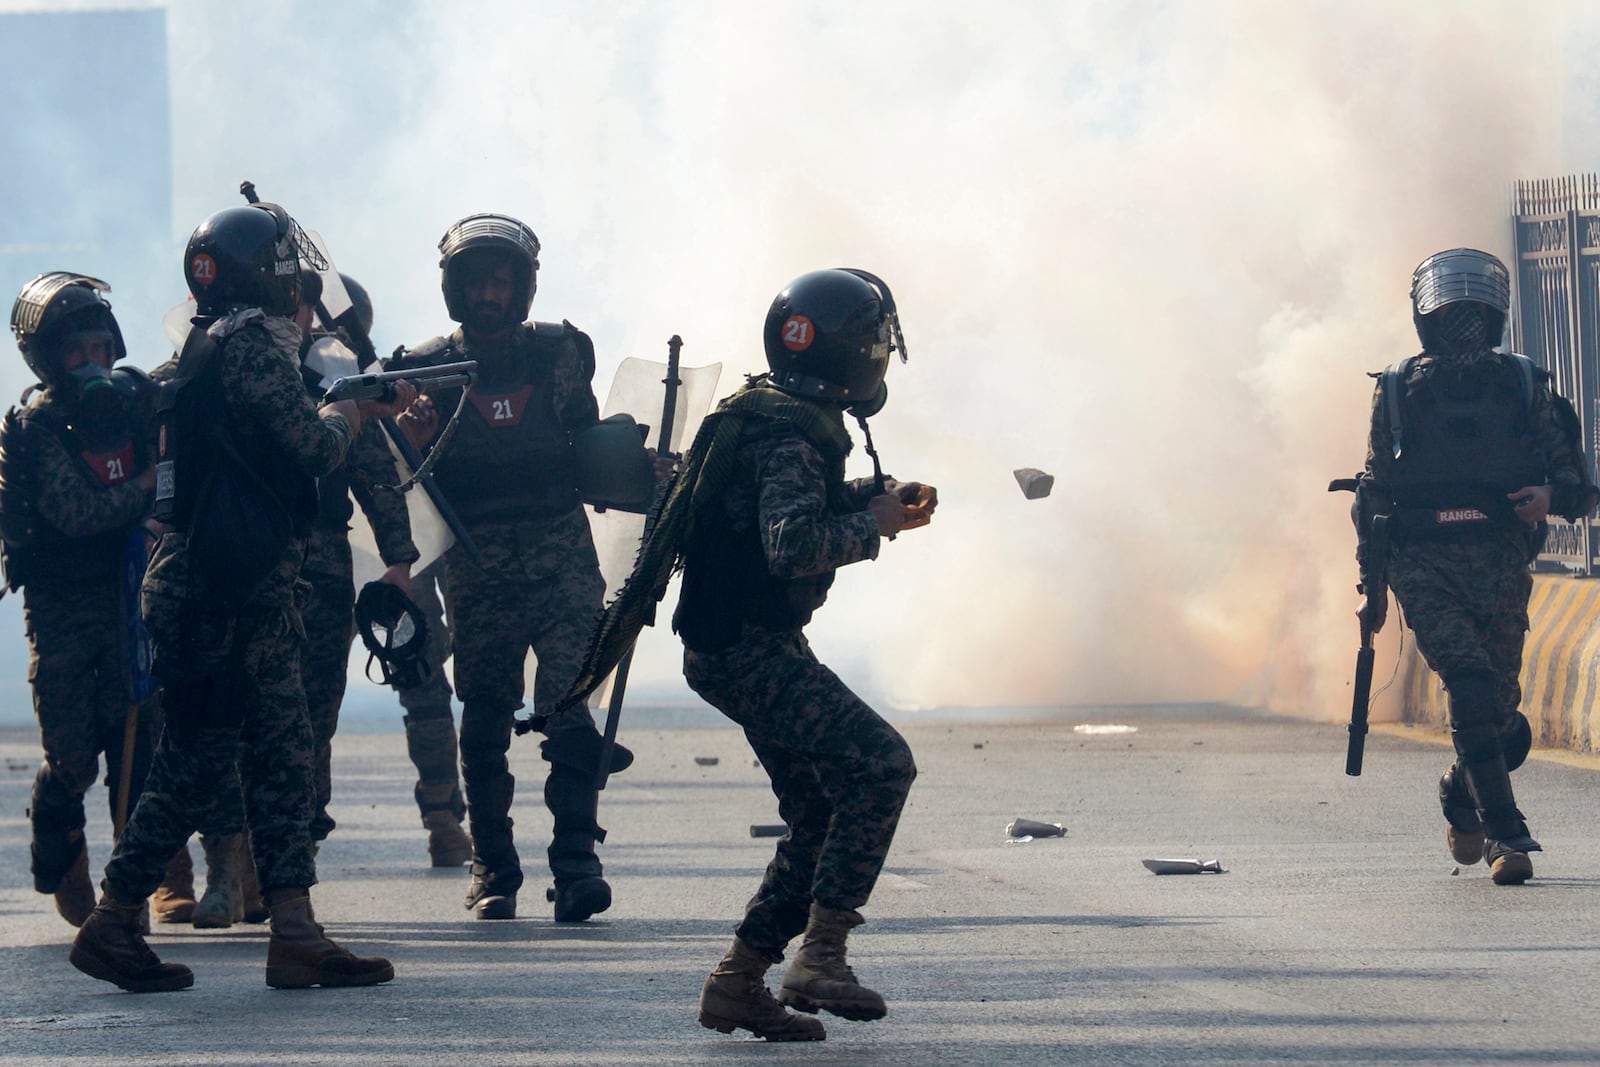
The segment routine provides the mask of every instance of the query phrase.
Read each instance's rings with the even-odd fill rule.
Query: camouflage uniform
[[[425,820],[432,811],[423,794],[450,788],[449,810],[457,821],[466,816],[459,790],[457,738],[452,703],[453,691],[443,666],[451,654],[451,635],[441,604],[444,564],[437,561],[412,577],[412,599],[421,611],[428,629],[424,655],[428,673],[419,685],[398,690],[398,699],[403,708],[408,754],[418,773],[416,792]]]
[[[131,679],[123,568],[124,539],[148,512],[150,494],[131,480],[150,459],[140,443],[105,453],[90,447],[70,425],[73,414],[53,389],[46,388],[18,420],[3,447],[25,457],[42,527],[29,549],[8,549],[7,574],[22,585],[25,629],[30,647],[29,678],[45,756],[35,779],[30,810],[33,833],[32,866],[36,890],[51,894],[83,852],[84,797],[98,776],[98,756],[104,752],[111,814],[115,821],[123,762]],[[157,702],[150,698],[139,707],[128,793],[130,809],[140,796],[160,722]]]
[[[1527,720],[1518,711],[1522,695],[1519,680],[1532,584],[1529,568],[1540,531],[1518,521],[1504,495],[1530,484],[1550,484],[1556,512],[1566,510],[1583,486],[1582,455],[1573,449],[1544,372],[1534,375],[1531,397],[1524,398],[1513,363],[1495,354],[1465,363],[1425,355],[1410,366],[1402,385],[1409,420],[1435,395],[1489,396],[1529,457],[1527,472],[1501,477],[1510,483],[1473,488],[1485,475],[1480,458],[1462,458],[1463,466],[1426,506],[1392,504],[1401,475],[1381,379],[1375,392],[1361,505],[1366,514],[1394,512],[1386,575],[1427,664],[1439,674],[1451,696],[1451,722],[1459,758],[1441,784],[1441,798],[1454,831],[1487,832],[1491,841],[1527,835],[1512,798],[1508,775],[1526,756],[1529,743]],[[1422,420],[1406,425],[1403,456],[1419,451]],[[1475,773],[1481,781],[1476,804],[1466,782]],[[1361,553],[1364,587],[1371,577],[1364,541]],[[1454,521],[1462,515],[1483,517],[1474,521]]]
[[[724,544],[758,540],[767,571],[791,586],[777,596],[795,610],[792,625],[764,625],[731,615],[723,619],[727,638],[707,640],[697,634],[720,628],[689,626],[696,586],[731,557],[726,551],[697,553],[694,540],[686,553],[683,597],[675,625],[685,637],[684,673],[690,687],[740,726],[770,778],[788,834],[779,845],[736,933],[739,940],[772,961],[781,960],[785,945],[805,930],[812,901],[832,909],[856,909],[866,903],[883,865],[917,768],[903,738],[814,656],[800,628],[824,598],[835,568],[877,556],[880,540],[876,519],[863,508],[874,491],[871,481],[843,483],[842,456],[833,464],[802,434],[759,422],[745,434],[722,506],[712,513],[720,530],[699,530],[699,539],[726,537]],[[717,604],[700,604],[698,611],[716,613]]]
[[[331,745],[347,683],[349,653],[354,637],[354,582],[348,523],[354,514],[348,496],[353,493],[373,528],[380,556],[385,565],[414,562],[420,556],[410,537],[405,499],[393,488],[398,481],[395,463],[376,422],[364,424],[338,477],[323,479],[318,517],[309,539],[302,576],[309,587],[303,591],[301,618],[305,636],[300,662],[314,743],[316,803],[312,826],[313,840],[324,841],[336,824],[326,809],[331,798]]]
[[[515,783],[507,759],[515,712],[524,704],[526,654],[531,647],[537,659],[533,698],[546,738],[540,751],[551,766],[543,792],[554,823],[548,858],[558,891],[565,884],[602,875],[594,847],[604,834],[595,823],[594,770],[601,738],[586,708],[553,715],[581,663],[605,591],[588,522],[575,492],[570,455],[570,436],[598,422],[598,407],[591,385],[595,362],[587,338],[569,325],[519,324],[503,346],[474,346],[463,330],[402,355],[390,369],[477,360],[480,374],[456,436],[433,473],[481,553],[476,562],[458,545],[447,554],[444,597],[454,658],[454,684],[462,703],[460,738],[461,767],[475,853],[469,908],[485,896],[512,896],[524,881],[509,818]],[[454,410],[458,390],[434,392],[434,402],[444,413]]]
[[[167,720],[145,792],[106,871],[105,887],[121,901],[139,901],[156,887],[167,858],[190,834],[237,762],[261,890],[304,888],[316,883],[310,827],[314,801],[313,740],[301,681],[299,655],[302,635],[294,592],[305,549],[304,540],[292,537],[269,574],[242,607],[224,607],[191,570],[186,532],[165,533],[155,550],[143,590],[145,616],[152,634]],[[216,356],[225,410],[218,412],[246,455],[269,451],[302,477],[323,476],[341,464],[352,439],[350,424],[339,414],[318,415],[294,362],[301,334],[290,319],[256,316],[225,337]]]

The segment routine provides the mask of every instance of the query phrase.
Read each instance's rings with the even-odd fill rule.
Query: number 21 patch
[[[467,396],[479,415],[491,428],[508,428],[518,426],[523,418],[533,390],[532,385],[527,385],[514,393],[498,394],[486,394],[475,391]]]

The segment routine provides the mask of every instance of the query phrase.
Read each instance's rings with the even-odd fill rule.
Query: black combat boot
[[[140,993],[181,990],[193,985],[193,973],[187,966],[160,962],[139,932],[144,901],[123,902],[107,890],[79,930],[68,957],[73,966],[92,977],[112,983],[127,991]]]
[[[699,1004],[699,1021],[703,1027],[730,1034],[738,1027],[770,1042],[824,1040],[827,1034],[820,1020],[788,1011],[775,999],[767,987],[764,977],[775,961],[736,938],[733,945],[704,983]]]

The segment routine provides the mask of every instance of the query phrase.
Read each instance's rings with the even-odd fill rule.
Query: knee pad
[[[593,777],[598,766],[603,739],[596,731],[573,729],[558,732],[546,738],[541,744],[541,755],[551,766],[568,768]],[[614,774],[625,770],[633,761],[633,754],[624,745],[613,742],[609,773]]]
[[[1510,722],[1503,725],[1500,732],[1501,744],[1508,771],[1517,769],[1525,762],[1531,750],[1533,740],[1530,720],[1519,711],[1512,711],[1510,715]]]

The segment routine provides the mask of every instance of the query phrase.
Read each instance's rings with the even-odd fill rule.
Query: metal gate
[[[1553,388],[1573,402],[1580,418],[1592,473],[1596,455],[1600,452],[1600,257],[1600,175],[1592,173],[1516,183],[1514,196],[1515,306],[1512,318],[1512,348],[1529,356],[1551,373]],[[1593,576],[1599,563],[1593,525],[1589,519],[1573,525],[1552,516],[1550,538],[1539,560],[1543,569],[1565,569]]]

